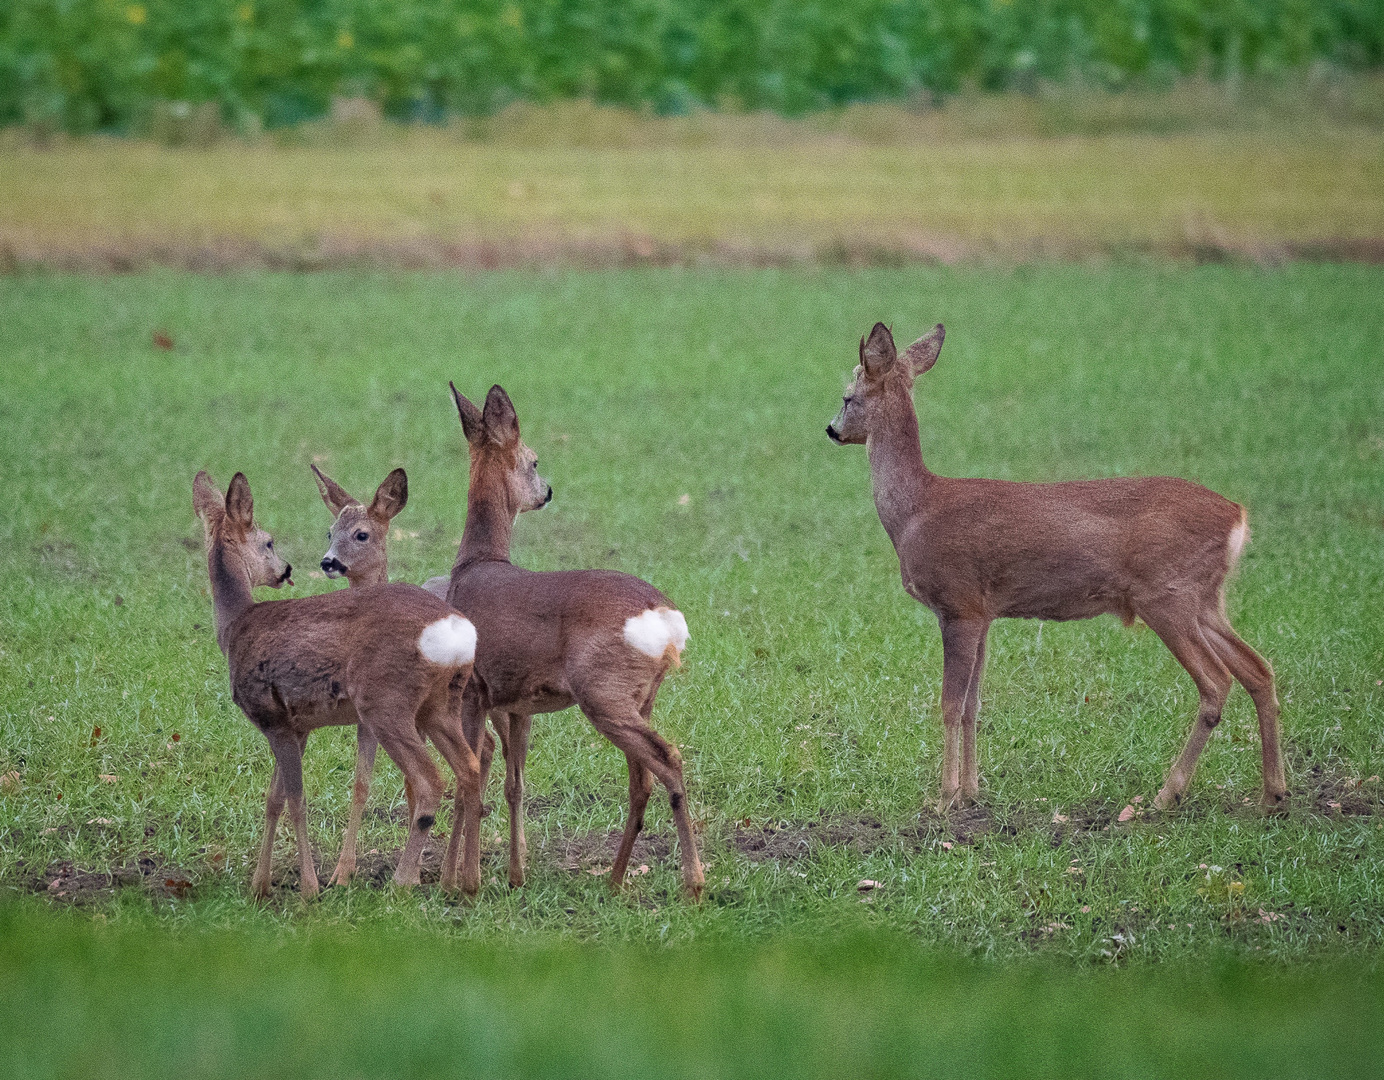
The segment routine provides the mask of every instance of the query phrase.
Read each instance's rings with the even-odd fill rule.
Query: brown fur
[[[1234,633],[1224,613],[1223,586],[1247,525],[1244,508],[1197,484],[1169,477],[1108,479],[1059,483],[1028,483],[939,477],[924,466],[912,393],[914,379],[935,364],[945,333],[940,325],[898,357],[890,330],[878,323],[860,346],[861,362],[838,415],[826,431],[835,442],[867,445],[877,510],[899,556],[904,588],[939,617],[944,646],[943,711],[945,734],[941,808],[975,799],[979,789],[975,728],[988,627],[995,618],[1081,619],[1111,612],[1130,624],[1137,615],[1158,634],[1195,681],[1201,698],[1197,724],[1154,801],[1161,809],[1175,805],[1183,797],[1201,750],[1218,721],[1234,676],[1253,697],[1261,730],[1265,807],[1278,806],[1286,795],[1272,668]]]
[[[276,763],[266,803],[266,827],[251,889],[261,897],[269,892],[274,832],[286,802],[296,831],[304,899],[316,895],[318,884],[309,846],[302,783],[302,756],[310,731],[322,726],[356,724],[369,730],[404,773],[416,794],[408,840],[394,876],[397,884],[418,884],[422,848],[442,796],[441,779],[422,738],[432,738],[456,773],[458,787],[478,792],[479,764],[455,721],[449,697],[454,676],[461,692],[472,665],[439,665],[424,658],[417,643],[426,626],[454,612],[431,594],[410,585],[387,585],[298,599],[255,603],[251,590],[258,585],[278,586],[288,579],[290,569],[273,552],[271,539],[253,523],[253,502],[243,474],[236,473],[224,501],[204,471],[194,479],[194,505],[205,526],[218,643],[227,657],[233,700],[269,741]],[[479,841],[479,804],[467,827]]]
[[[408,498],[407,476],[403,469],[394,469],[377,490],[369,508],[356,499],[315,465],[310,466],[325,504],[335,517],[329,533],[330,548],[320,563],[329,576],[345,576],[351,587],[366,588],[388,582],[387,538],[391,521],[405,508]],[[356,765],[351,805],[341,853],[328,884],[347,884],[353,875],[357,859],[357,836],[370,789],[378,742],[370,728],[358,725]],[[494,739],[486,732],[480,755],[482,794],[487,781],[494,750]],[[412,788],[406,777],[405,790],[412,821],[414,798]],[[457,702],[460,698],[459,687],[453,687]],[[452,823],[454,829],[462,827],[460,821]]]
[[[650,719],[657,690],[676,656],[648,657],[624,642],[625,620],[653,608],[674,606],[656,588],[633,576],[606,570],[532,572],[509,563],[511,529],[518,513],[547,504],[552,490],[538,477],[533,453],[522,442],[514,407],[501,387],[491,388],[482,411],[452,388],[471,454],[467,515],[461,546],[451,576],[448,600],[475,622],[479,637],[475,674],[465,696],[465,727],[473,746],[486,713],[497,718],[507,770],[505,787],[511,822],[510,882],[518,885],[524,877],[523,772],[532,715],[578,705],[596,729],[625,753],[630,777],[630,813],[610,878],[611,889],[620,889],[655,778],[667,788],[678,830],[684,889],[696,899],[704,882],[687,806],[681,759],[676,748],[652,729]]]

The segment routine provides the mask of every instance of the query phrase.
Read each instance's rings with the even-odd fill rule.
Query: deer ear
[[[454,383],[449,382],[449,386],[456,404],[465,436],[469,443],[477,443],[484,435],[484,426],[482,412],[456,389]]]
[[[862,339],[860,347],[860,361],[868,375],[874,379],[882,375],[896,362],[897,352],[891,331],[883,323],[877,322],[866,339]]]
[[[912,374],[915,378],[927,371],[935,364],[943,344],[945,333],[944,326],[939,323],[927,334],[917,340],[906,349],[904,357],[911,369]]]
[[[228,520],[248,533],[253,525],[253,500],[248,482],[243,473],[237,472],[230,483],[225,500],[225,511]]]
[[[405,471],[401,468],[396,468],[386,477],[377,490],[368,511],[370,516],[387,524],[394,517],[404,509],[408,498],[408,483]]]
[[[225,500],[205,470],[196,473],[193,484],[193,502],[195,513],[210,528],[225,512]]]
[[[340,515],[341,511],[349,505],[359,505],[358,501],[333,480],[321,471],[314,463],[309,466],[314,475],[319,491],[324,502],[335,518]]]
[[[488,393],[483,414],[486,432],[489,439],[501,446],[506,446],[519,439],[519,428],[516,411],[511,400],[502,387],[494,384]]]

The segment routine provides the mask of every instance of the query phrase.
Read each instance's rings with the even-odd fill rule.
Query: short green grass
[[[1001,957],[1037,951],[1095,960],[1200,956],[1209,950],[1297,958],[1377,948],[1384,936],[1380,886],[1384,547],[1384,327],[1376,269],[1303,265],[1274,272],[1205,268],[440,275],[25,277],[0,280],[4,510],[0,530],[0,879],[13,896],[58,879],[55,863],[102,872],[145,856],[191,881],[149,895],[136,886],[84,898],[107,917],[199,926],[385,924],[505,941],[524,936],[651,942],[887,928],[923,943]],[[474,905],[366,886],[332,890],[304,909],[287,887],[264,909],[244,894],[269,771],[267,745],[229,700],[225,663],[213,641],[205,565],[189,492],[195,470],[250,476],[260,517],[298,568],[297,596],[334,587],[308,573],[323,553],[328,519],[306,466],[313,460],[362,495],[398,464],[409,469],[411,497],[392,548],[394,576],[416,581],[449,568],[463,523],[467,460],[446,380],[479,397],[496,380],[509,389],[557,499],[519,522],[515,560],[530,567],[611,566],[646,576],[678,602],[693,631],[685,666],[662,691],[654,720],[683,749],[709,867],[706,901],[696,909],[677,899],[675,858],[654,846],[627,899],[606,897],[598,842],[624,822],[624,760],[573,711],[537,720],[529,773],[534,880],[520,892],[502,885],[503,799],[486,825],[488,881]],[[1250,506],[1254,538],[1230,591],[1231,618],[1278,669],[1294,800],[1286,819],[1258,816],[1259,750],[1250,701],[1237,689],[1178,814],[1144,812],[1195,714],[1193,685],[1153,635],[1108,619],[1072,624],[998,623],[992,635],[980,743],[987,814],[958,824],[923,813],[938,784],[940,645],[933,617],[900,590],[895,557],[873,511],[864,451],[832,447],[822,434],[855,357],[855,338],[880,317],[904,337],[944,319],[949,344],[916,393],[927,458],[937,472],[1033,479],[1147,473],[1188,475]],[[349,795],[353,737],[339,729],[313,736],[307,767],[314,843],[334,859]],[[381,763],[364,844],[388,853],[400,842],[398,775]],[[654,839],[672,837],[665,800],[654,799]],[[859,878],[884,886],[859,901]]]

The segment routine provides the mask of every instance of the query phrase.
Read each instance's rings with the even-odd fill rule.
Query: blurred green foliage
[[[1384,56],[1384,0],[730,0],[7,0],[0,4],[0,123],[27,123],[54,131],[145,130],[162,108],[183,116],[196,108],[238,128],[285,125],[324,114],[335,96],[375,98],[390,116],[415,120],[490,113],[512,101],[576,97],[676,114],[700,107],[768,109],[792,113],[862,100],[947,92],[966,84],[995,89],[1074,79],[1103,85],[1197,73],[1232,79],[1322,63],[1351,68],[1378,66]]]

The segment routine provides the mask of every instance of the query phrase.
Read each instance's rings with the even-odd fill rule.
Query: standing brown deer
[[[1058,483],[1030,483],[937,477],[923,463],[912,393],[914,379],[934,366],[944,340],[941,324],[898,356],[890,330],[878,322],[860,344],[860,363],[827,434],[837,444],[866,444],[877,511],[900,559],[904,589],[937,615],[943,639],[942,707],[945,737],[939,810],[977,798],[976,724],[987,633],[993,619],[1007,617],[1072,620],[1113,612],[1130,625],[1137,616],[1153,629],[1191,676],[1201,697],[1197,722],[1153,804],[1163,810],[1177,805],[1187,789],[1199,754],[1218,722],[1234,676],[1251,695],[1257,712],[1262,745],[1263,807],[1277,808],[1286,796],[1273,672],[1268,663],[1238,637],[1225,616],[1223,586],[1249,535],[1244,508],[1197,484],[1177,478],[1118,478]]]
[[[278,587],[290,579],[291,568],[274,551],[272,538],[254,523],[252,494],[243,473],[236,473],[224,498],[204,471],[194,478],[194,508],[204,524],[218,645],[227,657],[233,700],[268,740],[276,765],[266,801],[266,827],[251,888],[256,895],[268,894],[275,828],[286,801],[296,834],[304,899],[313,897],[319,889],[309,843],[302,782],[302,757],[309,732],[321,726],[355,724],[367,728],[406,775],[415,797],[408,838],[394,876],[398,885],[418,884],[422,850],[442,795],[442,781],[422,739],[425,734],[437,745],[456,774],[458,791],[468,791],[467,845],[474,851],[479,843],[479,763],[453,715],[448,691],[454,676],[469,677],[476,647],[475,627],[434,596],[410,585],[385,585],[297,599],[256,603],[251,590],[260,585]]]
[[[328,578],[346,577],[351,587],[368,587],[388,583],[387,540],[390,524],[408,502],[408,478],[403,468],[395,468],[378,487],[369,506],[361,503],[314,464],[310,465],[320,493],[334,520],[328,532],[329,547],[320,564]],[[358,725],[356,765],[351,806],[340,857],[328,884],[343,885],[349,882],[356,868],[358,831],[369,794],[378,742],[370,728]],[[481,787],[483,792],[493,755],[494,741],[486,732],[481,753]],[[405,785],[412,819],[413,794],[410,786]],[[453,823],[453,829],[462,827],[459,821]]]
[[[655,777],[667,789],[679,837],[684,890],[695,900],[705,884],[687,806],[680,753],[649,724],[656,694],[669,669],[677,665],[688,635],[684,617],[659,590],[632,575],[603,570],[536,572],[513,566],[509,560],[512,527],[519,513],[547,505],[553,489],[538,475],[536,454],[523,443],[514,406],[502,387],[491,387],[482,411],[451,386],[469,448],[470,468],[466,521],[447,600],[474,620],[480,635],[474,676],[464,697],[464,727],[474,748],[488,713],[496,719],[506,763],[505,792],[510,811],[511,839],[509,881],[516,887],[524,882],[523,773],[532,716],[578,705],[596,729],[626,754],[631,808],[610,878],[611,890],[620,890]],[[479,854],[468,848],[468,863]]]

